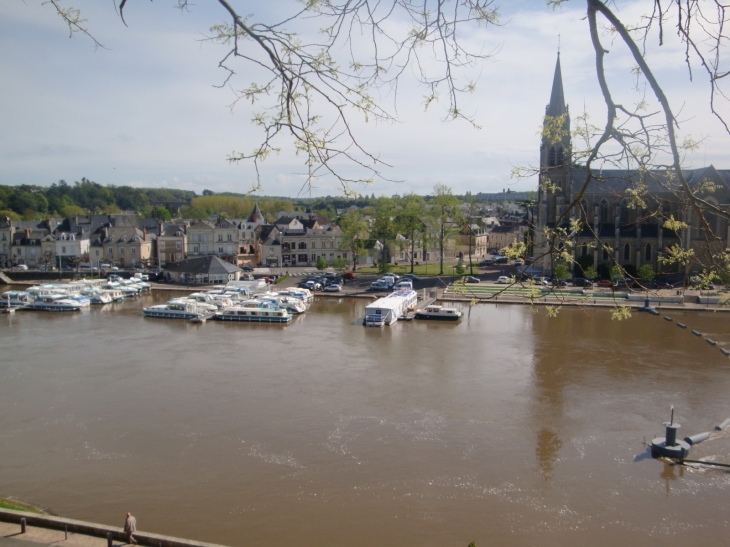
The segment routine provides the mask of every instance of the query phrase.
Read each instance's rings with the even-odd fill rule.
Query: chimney
[[[147,239],[147,230],[145,226],[143,229],[143,241],[146,241]]]
[[[31,229],[27,228],[25,230],[25,238],[28,239],[30,238]]]
[[[163,232],[163,223],[161,220],[158,225],[158,236],[162,236]]]
[[[102,232],[103,238],[104,240],[108,239],[108,229],[107,227],[103,227]]]

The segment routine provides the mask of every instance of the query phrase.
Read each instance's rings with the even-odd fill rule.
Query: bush
[[[285,274],[280,276],[276,278],[274,284],[278,284],[290,277],[290,274],[288,273]]]
[[[323,270],[327,268],[328,268],[329,264],[328,263],[324,257],[321,256],[317,258],[316,267],[319,270]]]

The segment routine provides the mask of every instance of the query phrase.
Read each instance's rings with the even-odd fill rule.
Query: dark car
[[[593,282],[587,279],[583,278],[577,278],[573,280],[573,285],[577,287],[583,287],[588,288],[593,287]]]
[[[419,281],[421,278],[418,276],[414,274],[404,274],[402,277],[403,280]]]
[[[241,266],[240,269],[245,272],[253,272],[254,270],[254,268],[250,266]]]
[[[496,264],[500,264],[509,263],[510,258],[503,256],[499,256],[495,258],[494,263]]]
[[[466,276],[462,279],[464,279],[465,283],[479,283],[482,281],[478,278],[473,276]]]
[[[565,287],[567,286],[567,282],[565,280],[559,279],[552,279],[552,280],[551,284],[556,287]]]

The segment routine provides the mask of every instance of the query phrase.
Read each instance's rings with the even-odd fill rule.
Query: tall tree
[[[439,254],[439,275],[444,275],[444,268],[443,268],[445,253],[450,242],[458,232],[458,228],[460,212],[458,207],[459,203],[458,199],[454,196],[451,188],[442,184],[437,184],[434,188],[433,198],[431,201],[430,218],[434,228],[434,232],[438,246]]]
[[[423,236],[425,232],[425,226],[424,219],[426,212],[424,200],[420,196],[410,193],[397,200],[395,222],[397,230],[405,237],[403,244],[409,250],[410,273],[414,272],[415,257],[417,248],[423,245]]]
[[[380,198],[376,206],[374,220],[371,231],[371,235],[379,241],[381,245],[381,256],[379,262],[381,270],[385,271],[386,266],[389,262],[389,251],[391,246],[397,240],[398,232],[395,220],[396,209],[394,201],[390,198]]]
[[[339,224],[342,231],[340,250],[349,252],[352,256],[353,272],[357,269],[358,256],[364,251],[368,235],[368,226],[361,214],[356,210],[346,212],[340,219]]]

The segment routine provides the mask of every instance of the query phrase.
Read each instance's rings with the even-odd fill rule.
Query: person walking
[[[136,531],[136,518],[129,512],[127,512],[124,528],[124,531],[127,536],[127,543],[134,545],[138,544],[133,535]]]

